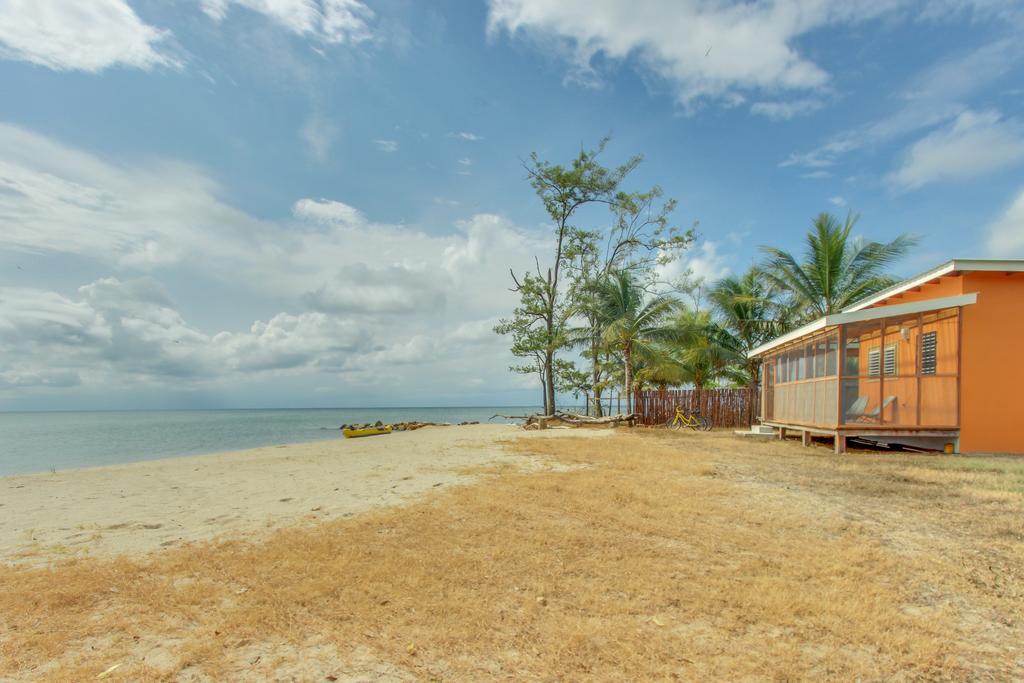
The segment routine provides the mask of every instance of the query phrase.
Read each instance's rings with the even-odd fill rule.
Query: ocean
[[[425,407],[419,408],[204,410],[69,412],[24,412],[0,413],[0,476],[125,463],[177,456],[202,454],[282,444],[343,438],[338,428],[342,424],[382,421],[388,423],[407,421],[443,422],[486,421],[496,413],[519,415],[537,412],[535,407]],[[509,422],[497,417],[495,423]]]

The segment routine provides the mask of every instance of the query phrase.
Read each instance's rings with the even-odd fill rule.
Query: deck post
[[[778,439],[780,440],[784,440],[786,435],[786,428],[784,427],[779,427],[778,432]]]
[[[838,455],[846,453],[846,442],[847,438],[844,434],[837,432],[835,435],[835,439],[834,443],[835,447],[835,454]]]
[[[803,430],[802,435],[802,445],[805,447],[809,447],[812,441],[810,432],[806,430]]]

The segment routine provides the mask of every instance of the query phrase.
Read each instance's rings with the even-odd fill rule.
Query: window
[[[897,358],[898,346],[894,343],[885,346],[884,371],[886,376],[897,376]]]
[[[921,375],[932,375],[936,374],[937,364],[937,332],[933,331],[921,335]]]
[[[880,355],[879,348],[874,348],[868,350],[868,376],[879,376],[880,372]]]
[[[895,376],[897,373],[897,344],[889,344],[884,347],[885,351],[884,364],[884,371],[886,376]],[[868,375],[872,377],[878,377],[882,369],[882,360],[879,346],[868,350]]]

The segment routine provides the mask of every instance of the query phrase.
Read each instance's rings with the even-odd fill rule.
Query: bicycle
[[[666,422],[666,427],[671,430],[675,431],[685,426],[693,430],[709,431],[712,426],[709,419],[700,415],[700,411],[694,411],[691,413],[684,412],[681,407],[675,406],[675,415]]]

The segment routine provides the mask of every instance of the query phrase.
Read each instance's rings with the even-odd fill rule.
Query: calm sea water
[[[456,407],[452,408],[391,408],[343,409],[155,411],[0,413],[0,476],[131,462],[183,455],[200,454],[280,444],[342,438],[338,428],[341,424],[383,421],[387,423],[412,420],[438,422],[485,421],[495,413],[524,414],[535,412],[535,408]],[[497,417],[496,423],[507,422]]]

